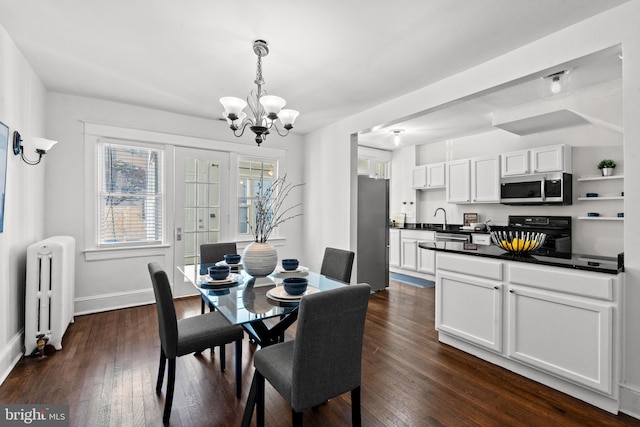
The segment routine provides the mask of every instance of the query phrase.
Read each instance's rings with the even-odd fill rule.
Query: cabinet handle
[[[494,285],[494,289],[498,290],[499,288],[500,287],[496,285],[495,287]]]
[[[510,289],[509,291],[510,293],[514,293],[516,292],[512,289]]]

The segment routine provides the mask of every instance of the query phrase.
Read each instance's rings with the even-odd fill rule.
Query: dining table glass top
[[[208,275],[199,275],[200,266],[196,265],[176,267],[184,276],[186,281],[190,282],[208,302],[212,306],[227,318],[232,324],[243,324],[288,314],[297,308],[299,304],[299,298],[291,298],[281,292],[282,281],[286,277],[306,277],[308,281],[307,293],[334,289],[345,285],[345,283],[338,281],[308,270],[300,272],[284,273],[280,267],[267,277],[252,277],[241,269],[232,273],[237,282],[229,284],[222,284],[210,283]],[[272,299],[271,294],[277,297]]]

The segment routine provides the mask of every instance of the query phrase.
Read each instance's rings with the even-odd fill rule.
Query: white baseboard
[[[152,289],[139,290],[106,294],[99,295],[88,297],[82,297],[74,299],[74,315],[81,315],[137,306],[155,303],[155,297]]]
[[[18,334],[14,335],[8,343],[2,350],[0,353],[0,385],[3,384],[6,379],[17,364],[23,355],[22,350],[24,331],[22,329]]]
[[[626,384],[620,384],[620,411],[632,417],[640,419],[640,389],[636,387]]]

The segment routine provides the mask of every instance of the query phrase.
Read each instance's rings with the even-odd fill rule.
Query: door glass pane
[[[195,257],[197,253],[197,248],[196,243],[195,236],[194,232],[189,234],[185,234],[184,239],[184,250],[185,258],[189,257],[190,258]]]
[[[215,231],[219,229],[219,209],[217,208],[211,208],[210,210],[209,208],[209,213],[208,230],[211,231]]]
[[[205,159],[198,159],[197,162],[197,181],[200,182],[204,182],[204,183],[208,182],[208,176],[209,168],[208,170],[209,162],[209,161]]]
[[[195,159],[186,159],[185,164],[185,182],[195,182],[196,180],[196,163]]]
[[[220,189],[219,185],[215,185],[211,184],[210,186],[209,184],[209,202],[208,206],[214,207],[215,206],[219,206],[220,204]]]
[[[188,207],[192,207],[196,205],[196,184],[189,183],[185,183],[185,206]]]
[[[192,232],[196,231],[196,212],[195,208],[185,208],[185,212],[184,231],[187,232]]]
[[[220,183],[220,169],[219,165],[214,163],[210,163],[209,168],[209,181],[207,182],[214,183]]]

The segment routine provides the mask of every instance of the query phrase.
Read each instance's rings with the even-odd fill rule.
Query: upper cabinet
[[[413,179],[412,188],[421,190],[441,188],[445,188],[446,184],[446,163],[442,162],[440,163],[429,164],[415,167],[413,171]]]
[[[459,160],[447,162],[446,168],[447,174],[446,200],[450,203],[471,203],[470,172],[470,159]]]
[[[496,155],[480,157],[471,159],[471,199],[472,203],[498,203],[500,200],[500,157]]]
[[[447,202],[456,204],[473,203],[498,203],[500,200],[500,157],[497,155],[492,155],[447,162]]]
[[[572,160],[571,147],[564,144],[559,145],[534,148],[532,149],[506,153],[501,156],[501,176],[505,177],[531,174],[555,172],[572,172]]]

